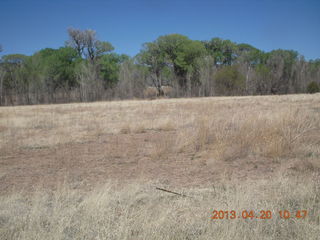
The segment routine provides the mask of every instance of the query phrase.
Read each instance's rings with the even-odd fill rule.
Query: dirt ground
[[[147,121],[145,126],[135,130],[129,130],[121,123],[116,131],[102,131],[85,138],[81,138],[81,141],[63,140],[71,133],[67,132],[63,136],[63,127],[66,123],[55,116],[48,126],[32,125],[28,131],[29,137],[21,144],[19,132],[27,127],[18,125],[29,121],[27,115],[21,123],[13,123],[9,120],[34,111],[38,111],[33,117],[52,111],[65,115],[67,111],[66,106],[71,109],[70,105],[59,105],[51,106],[41,106],[41,111],[34,107],[25,107],[0,109],[2,128],[1,138],[8,138],[2,144],[0,159],[0,194],[17,191],[41,188],[56,188],[58,183],[66,182],[75,188],[90,189],[111,180],[120,184],[128,183],[132,181],[147,182],[151,181],[158,182],[160,186],[170,186],[183,187],[203,185],[211,185],[220,180],[232,178],[240,180],[245,179],[252,179],[271,178],[276,175],[293,175],[302,172],[319,173],[318,165],[309,164],[307,160],[301,163],[301,158],[299,154],[287,155],[280,157],[268,157],[252,152],[243,155],[239,154],[235,157],[221,161],[212,160],[211,150],[207,148],[197,152],[192,148],[187,148],[182,151],[173,148],[181,130],[188,127],[188,121],[178,126],[170,122],[174,127],[168,127],[166,122],[164,127],[149,127]],[[27,144],[31,141],[61,126],[61,141],[53,144]],[[295,97],[290,104],[300,106],[307,101],[310,109],[318,107],[320,102],[318,97],[310,97],[306,98]],[[255,101],[267,106],[264,111],[269,112],[275,102],[265,103],[265,98],[256,97]],[[230,100],[234,103],[228,108],[230,112],[239,107],[231,97]],[[175,108],[186,106],[186,100],[175,103]],[[313,155],[313,163],[319,161],[317,149]],[[168,118],[171,107],[167,108],[162,115]],[[143,101],[144,106],[155,104],[155,101]],[[163,100],[167,105],[178,100]],[[90,118],[90,104],[86,104],[87,112]],[[122,106],[119,111],[127,111],[128,106]],[[249,100],[243,99],[241,104],[247,105]],[[107,106],[115,103],[99,103],[99,105]],[[136,100],[135,105],[137,109],[142,106]],[[209,101],[219,105],[213,97]],[[150,113],[145,108],[144,113],[150,117]],[[279,98],[284,106],[286,99]],[[126,116],[126,121],[130,120],[133,116]],[[88,133],[93,129],[84,129],[83,131]],[[73,110],[83,113],[83,107],[79,110]],[[259,110],[259,105],[251,108]],[[94,109],[94,102],[92,106],[93,111],[100,111]],[[59,133],[52,131],[50,135]],[[144,118],[144,116],[139,113],[139,117]],[[21,132],[21,138],[26,137]],[[233,151],[232,147],[228,151]],[[164,148],[165,152],[160,151]],[[70,122],[72,126],[72,118]]]
[[[150,131],[150,132],[138,134],[130,134],[108,135],[102,136],[96,141],[81,143],[64,144],[53,148],[35,149],[23,149],[18,152],[4,154],[1,158],[1,168],[7,173],[1,177],[0,191],[3,192],[13,190],[20,190],[41,185],[44,187],[54,187],[60,181],[67,181],[73,185],[81,184],[90,185],[94,185],[105,182],[109,179],[126,182],[132,180],[147,181],[154,180],[158,180],[164,184],[183,186],[211,184],[222,178],[235,177],[240,178],[251,178],[258,177],[262,175],[267,178],[272,176],[280,166],[279,163],[259,160],[253,157],[234,161],[221,162],[213,167],[209,167],[204,158],[200,156],[195,156],[191,153],[175,154],[171,154],[165,158],[157,159],[153,159],[148,156],[148,144],[154,141],[158,138],[167,138],[174,134],[174,132],[158,132]]]

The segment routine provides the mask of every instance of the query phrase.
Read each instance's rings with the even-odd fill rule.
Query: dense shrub
[[[320,92],[320,88],[317,82],[313,81],[314,82],[309,83],[307,87],[307,92],[312,94],[313,93]]]
[[[243,91],[245,87],[245,79],[243,75],[239,72],[235,66],[227,66],[225,67],[224,67],[220,70],[219,71],[216,76],[216,82],[218,90],[218,92],[224,95],[232,95],[241,94]]]

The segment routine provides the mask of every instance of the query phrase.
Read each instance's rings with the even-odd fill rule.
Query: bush
[[[242,94],[243,91],[245,86],[245,79],[243,75],[233,66],[226,66],[219,71],[216,76],[216,82],[219,93],[220,93],[224,95],[235,95]]]
[[[313,93],[320,92],[320,88],[318,83],[314,81],[310,83],[309,83],[307,87],[307,92],[311,94]]]

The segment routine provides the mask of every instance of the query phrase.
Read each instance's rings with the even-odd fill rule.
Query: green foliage
[[[283,74],[282,72],[283,78],[290,78],[292,70],[293,65],[297,60],[299,55],[298,52],[297,52],[293,50],[287,50],[277,49],[279,50],[274,50],[269,53],[268,60],[269,66],[270,66],[274,69],[279,68],[279,66],[283,65]]]
[[[312,81],[312,82],[308,84],[307,88],[307,92],[313,94],[311,93],[315,93],[320,92],[320,88],[318,83],[314,81]]]
[[[270,52],[270,57],[277,56],[281,57],[285,62],[287,64],[293,64],[294,61],[298,59],[297,58],[299,55],[297,51],[292,50],[288,50],[278,49],[279,50],[274,50]]]
[[[269,77],[271,72],[269,68],[266,66],[262,64],[259,64],[255,69],[255,70],[257,74],[258,75],[262,77]]]
[[[271,70],[273,74],[273,80],[271,89],[271,93],[278,93],[285,94],[289,92],[289,88],[290,82],[292,82],[295,77],[296,72],[294,70],[295,64],[298,60],[299,55],[298,52],[291,50],[287,50],[277,49],[279,50],[274,50],[269,53],[266,64]]]
[[[159,46],[160,50],[164,52],[166,58],[169,62],[173,64],[174,70],[178,76],[185,76],[187,72],[192,70],[196,64],[196,59],[200,57],[205,54],[205,49],[202,43],[198,41],[194,41],[185,36],[178,34],[169,34],[171,35],[160,36],[156,41]]]
[[[316,60],[311,60],[308,65],[308,72],[310,72],[311,76],[316,77],[316,76],[320,69],[320,59],[314,59]]]
[[[240,94],[243,92],[245,85],[245,77],[239,72],[235,66],[226,66],[219,70],[215,77],[218,90],[223,94],[226,95],[231,95]]]
[[[257,50],[259,50],[249,44],[243,43],[239,43],[241,44],[237,44],[237,50],[240,52],[251,52]]]
[[[102,55],[98,62],[100,71],[100,75],[104,82],[104,87],[106,88],[114,86],[118,82],[119,76],[120,67],[123,62],[129,59],[129,56],[123,54],[121,55],[115,53],[111,53],[111,54]]]
[[[158,37],[155,41],[145,43],[139,54],[133,58],[113,53],[114,48],[111,43],[98,40],[95,31],[90,29],[84,30],[68,28],[69,39],[66,43],[67,47],[56,49],[49,48],[43,49],[30,56],[19,54],[4,55],[0,60],[0,84],[1,94],[8,96],[21,95],[28,98],[46,98],[55,99],[54,92],[64,95],[71,90],[79,91],[81,96],[92,91],[93,99],[102,99],[104,89],[113,88],[113,90],[107,92],[118,96],[123,95],[132,97],[141,95],[142,89],[152,81],[160,93],[161,85],[170,85],[176,87],[176,96],[228,95],[253,94],[281,94],[307,91],[311,93],[319,91],[320,59],[307,61],[295,51],[279,49],[268,52],[264,52],[249,44],[243,43],[238,44],[229,40],[214,38],[208,41],[197,41],[180,34],[171,34]],[[304,89],[305,83],[310,83],[306,89]],[[85,84],[89,78],[91,85]],[[36,103],[38,100],[25,101]],[[0,104],[3,99],[0,95]]]
[[[2,68],[5,72],[3,79],[3,86],[6,88],[15,88],[19,89],[23,88],[26,82],[23,75],[24,72],[23,69],[25,65],[29,58],[28,56],[20,54],[8,54],[10,55],[6,55],[2,56],[1,61],[1,66]]]
[[[114,48],[111,43],[104,41],[97,41],[95,45],[96,49],[96,56],[100,56],[106,53],[110,52],[114,50]]]
[[[147,66],[152,74],[155,74],[157,78],[159,78],[163,69],[166,65],[166,57],[165,52],[161,50],[159,45],[155,42],[151,42],[143,44],[143,48],[137,58],[140,63]]]
[[[14,64],[23,64],[26,60],[28,57],[28,56],[21,54],[8,54],[10,55],[5,55],[2,57],[2,61],[5,63]]]
[[[207,50],[214,58],[215,65],[230,65],[235,61],[237,54],[238,48],[236,44],[229,40],[225,40],[218,38],[214,38],[209,41],[204,41],[204,44]]]
[[[257,66],[263,64],[265,64],[268,57],[268,54],[267,54],[260,50],[248,44],[241,43],[243,44],[237,44],[237,56],[236,56],[238,61],[242,61],[251,65],[252,66]]]
[[[56,89],[60,87],[67,88],[73,87],[77,85],[74,68],[76,64],[80,61],[77,52],[73,48],[69,47],[62,47],[58,49],[43,49],[38,52],[33,56],[34,60],[38,63],[38,68],[37,70],[41,72],[45,76],[46,80],[46,84],[54,89]]]
[[[140,53],[139,58],[141,63],[145,64],[150,67],[151,72],[159,78],[163,69],[171,65],[175,74],[179,79],[179,83],[182,88],[186,88],[186,77],[188,73],[192,73],[197,67],[197,59],[204,55],[205,55],[206,51],[203,45],[200,41],[195,41],[191,40],[187,37],[179,34],[171,34],[169,35],[161,36],[153,42],[144,44],[144,47]]]

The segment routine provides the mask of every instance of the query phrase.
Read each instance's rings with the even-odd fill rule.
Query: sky
[[[96,30],[98,39],[111,42],[117,53],[123,53],[134,57],[140,50],[143,43],[153,41],[158,37],[166,34],[177,33],[185,35],[194,40],[209,40],[214,37],[218,37],[240,43],[247,43],[265,51],[270,51],[274,49],[292,49],[297,51],[309,60],[320,58],[320,0],[248,0],[244,1],[226,0],[125,0],[0,0],[0,43],[4,50],[0,55],[19,53],[30,55],[43,48],[58,48],[63,46],[68,38],[67,29],[70,27],[82,29],[91,29]]]

